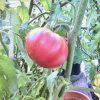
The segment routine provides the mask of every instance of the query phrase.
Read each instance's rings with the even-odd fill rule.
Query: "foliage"
[[[3,99],[10,100],[47,100],[51,98],[53,98],[53,94],[58,95],[57,93],[54,93],[54,91],[58,91],[60,86],[61,86],[60,83],[68,84],[64,78],[59,77],[59,73],[66,65],[66,61],[65,64],[61,67],[56,69],[52,69],[48,71],[48,69],[44,69],[39,66],[30,59],[25,49],[25,38],[27,33],[32,29],[38,27],[44,27],[44,26],[49,28],[53,31],[68,39],[68,36],[72,28],[75,21],[75,17],[79,3],[80,0],[39,0],[41,1],[35,0],[2,0],[0,2],[0,99],[5,98]],[[77,42],[75,54],[74,63],[80,63],[81,61],[84,62],[85,66],[86,66],[86,70],[90,77],[89,79],[92,83],[92,84],[97,86],[98,90],[100,88],[99,83],[100,83],[98,78],[100,74],[97,74],[97,66],[99,65],[91,62],[94,60],[98,61],[96,60],[100,59],[100,4],[99,0],[89,0],[88,5],[86,9],[79,34],[77,38]],[[29,2],[34,2],[32,3]]]
[[[17,81],[16,72],[14,68],[14,64],[11,60],[10,58],[9,58],[5,55],[0,54],[0,98],[5,97],[3,96],[8,96],[14,92],[17,91]]]
[[[1,0],[0,7],[1,10],[4,10],[5,8],[5,0]]]

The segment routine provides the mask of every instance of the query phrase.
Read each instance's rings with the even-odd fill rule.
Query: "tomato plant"
[[[73,72],[79,72],[81,71],[76,69],[81,66],[82,71],[86,74],[88,80],[94,88],[88,88],[84,87],[86,91],[94,91],[95,95],[97,93],[100,97],[100,86],[99,82],[100,76],[99,74],[100,70],[100,4],[99,0],[41,0],[0,0],[0,100],[54,100],[58,100],[62,99],[62,95],[66,89],[67,90],[71,88],[70,85],[72,82],[70,81],[72,69],[73,64],[78,67],[75,67]]]

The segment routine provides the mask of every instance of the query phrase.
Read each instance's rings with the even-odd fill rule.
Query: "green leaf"
[[[33,88],[31,94],[35,99],[40,93],[40,89],[41,90],[43,86],[45,81],[44,80],[43,78],[42,80],[41,80],[38,82],[36,84]],[[37,99],[36,98],[36,100],[37,100]]]
[[[40,1],[43,6],[45,10],[49,10],[50,6],[50,0],[40,0]]]
[[[60,25],[55,31],[54,29],[55,32],[62,36],[66,36],[67,32],[69,31],[69,27],[66,25],[61,25],[63,23],[60,23]]]
[[[0,0],[0,9],[3,10],[5,9],[5,2],[7,1],[3,0]]]
[[[7,22],[6,26],[3,27],[3,29],[11,29],[15,32],[13,33],[18,33],[19,31],[21,22],[16,10],[12,8],[10,8],[6,10],[6,19],[5,20],[10,23],[10,27],[8,23]]]
[[[8,87],[7,87],[7,83],[5,79],[4,74],[1,73],[1,71],[0,71],[1,74],[0,74],[0,99],[4,96],[6,96],[6,94],[8,94],[9,93]],[[1,69],[0,69],[1,70]]]
[[[5,93],[10,94],[14,93],[17,89],[17,83],[16,70],[15,70],[13,61],[8,57],[4,55],[1,55],[0,53],[0,94],[4,93],[5,95]]]
[[[94,38],[96,43],[99,43],[100,41],[100,30],[95,36]]]
[[[100,87],[100,74],[96,74],[95,77],[94,84],[98,87]]]
[[[48,23],[52,29],[62,17],[62,13],[61,8],[59,2],[58,2],[52,5],[52,9],[50,10],[53,10],[53,13],[50,18],[50,22]]]
[[[31,81],[30,80],[28,76],[24,73],[20,73],[19,75],[18,73],[18,87],[21,88],[19,87],[23,87],[27,86],[27,83]]]
[[[89,72],[89,77],[92,82],[93,82],[95,77],[96,71],[96,67],[91,64],[91,66]]]
[[[20,100],[20,99],[17,95],[15,98],[15,96],[9,99],[10,100]]]
[[[31,69],[31,66],[32,68],[33,62],[29,57],[23,44],[23,40],[22,42],[21,38],[18,37],[17,39],[17,43],[20,51],[21,51],[21,55],[25,60],[25,61]]]
[[[1,44],[0,45],[0,54],[5,54],[5,51]]]
[[[9,19],[10,20],[10,24],[13,26],[15,26],[16,24],[16,26],[20,24],[21,24],[21,23],[16,10],[12,8],[10,8],[6,10],[7,15],[7,19],[6,17],[7,21]]]
[[[18,7],[17,10],[17,12],[22,22],[22,23],[28,21],[29,19],[28,9],[23,3],[23,5]]]
[[[47,86],[50,94],[49,99],[50,100],[52,100],[53,88],[54,88],[55,80],[57,77],[58,71],[54,71],[56,72],[52,72],[47,78]]]
[[[54,71],[56,72],[52,72],[47,78],[47,85],[49,89],[51,88],[57,76],[58,72],[59,71]]]
[[[80,49],[81,48],[75,48],[74,60],[74,64],[79,63],[79,65],[82,61],[82,53]]]
[[[45,98],[41,97],[40,97],[35,100],[45,100]]]
[[[96,23],[97,19],[97,13],[95,9],[94,8],[90,10],[89,15],[87,21],[87,26],[90,27],[90,25],[94,25]]]
[[[96,33],[100,31],[100,23],[98,23],[93,29],[93,33]]]

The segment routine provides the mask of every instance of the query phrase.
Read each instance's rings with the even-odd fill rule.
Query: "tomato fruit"
[[[25,44],[27,52],[31,59],[36,62],[36,63],[42,67],[47,68],[55,68],[63,64],[64,64],[64,63],[66,60],[68,56],[68,43],[64,38],[53,32],[49,29],[45,28],[36,28],[32,30],[27,34],[26,38],[26,42]]]

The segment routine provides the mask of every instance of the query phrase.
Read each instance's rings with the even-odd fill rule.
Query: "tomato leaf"
[[[29,19],[28,9],[23,3],[22,5],[17,7],[17,12],[22,22],[22,23],[28,21]]]
[[[52,95],[54,86],[55,80],[57,77],[58,71],[56,71],[52,73],[47,77],[47,86],[50,94],[49,99],[52,100]]]
[[[90,67],[89,76],[90,80],[93,82],[95,77],[96,71],[96,67],[91,64],[90,66],[92,67]]]
[[[21,52],[22,57],[24,58],[27,63],[29,67],[32,67],[33,62],[29,57],[24,47],[22,40],[19,38],[18,37],[17,42],[19,49]]]
[[[51,10],[53,10],[54,11],[51,17],[50,18],[50,22],[49,23],[50,27],[54,27],[59,20],[61,19],[62,15],[60,4],[58,2],[55,4],[53,4]]]
[[[50,0],[40,0],[40,1],[43,6],[45,10],[49,10],[50,6]]]
[[[81,48],[75,48],[74,60],[74,64],[79,63],[79,65],[82,61],[82,53],[80,49]]]
[[[100,74],[96,74],[95,77],[94,84],[98,87],[100,87]]]
[[[46,99],[42,97],[38,97],[40,98],[37,98],[37,100],[44,100]]]
[[[68,25],[63,25],[61,22],[60,25],[55,31],[57,33],[62,36],[66,36],[66,35],[69,30],[69,29]],[[62,25],[61,26],[61,24],[62,24]]]
[[[96,24],[96,25],[93,29],[93,33],[98,34],[96,33],[100,31],[100,23]]]
[[[100,42],[100,31],[95,35],[94,39],[95,37],[95,42],[98,43]]]
[[[87,20],[87,25],[89,28],[91,24],[92,25],[96,22],[97,18],[97,13],[94,8],[89,12],[89,16]]]
[[[1,55],[0,53],[0,95],[3,95],[1,94],[5,95],[5,93],[9,94],[9,95],[13,93],[17,90],[17,81],[16,72],[14,66],[14,64],[11,59],[4,55]]]
[[[43,78],[42,81],[41,79],[38,83],[37,81],[36,84],[33,88],[32,93],[31,91],[31,96],[32,94],[35,99],[40,93],[40,91],[43,86],[45,81],[44,80]]]
[[[4,0],[0,0],[0,9],[3,10],[5,9],[5,5],[6,1]]]
[[[24,73],[20,73],[19,75],[18,73],[18,86],[19,88],[27,86],[27,83],[31,81],[30,80],[28,76]]]

